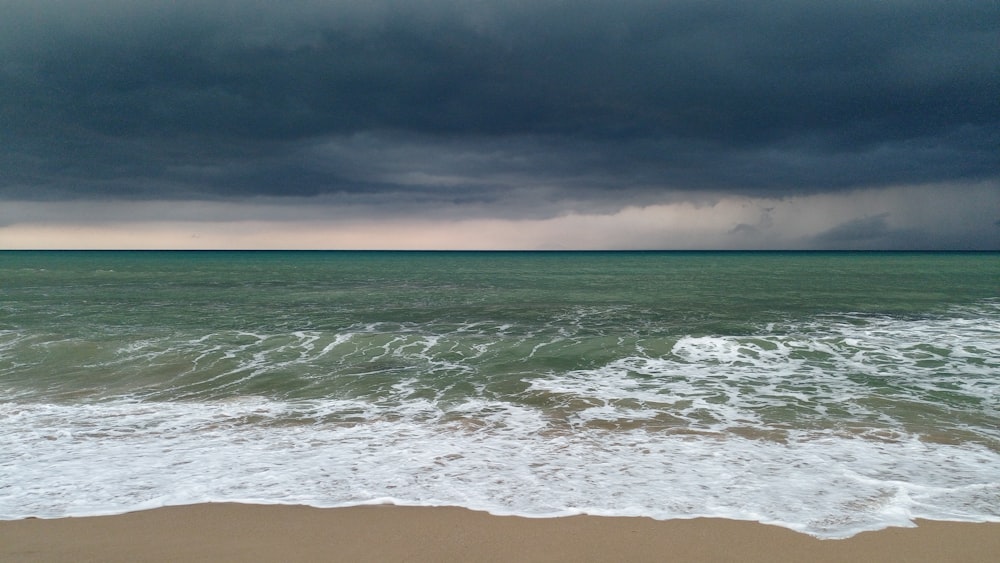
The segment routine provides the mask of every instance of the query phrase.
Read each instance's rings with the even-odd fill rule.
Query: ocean
[[[0,251],[0,519],[110,514],[168,505],[223,501],[332,507],[368,504],[455,505],[499,514],[545,517],[578,514],[671,518],[718,517],[766,522],[824,538],[842,538],[867,530],[912,525],[911,520],[1000,521],[1000,253],[624,252],[44,252]]]

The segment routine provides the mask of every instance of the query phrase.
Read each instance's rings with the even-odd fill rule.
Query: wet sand
[[[610,518],[583,516],[541,519],[496,516],[457,508],[433,508],[370,506],[337,509],[229,504],[206,504],[158,509],[113,516],[45,520],[33,519],[0,522],[0,560],[7,562],[28,561],[158,562],[163,561],[377,561],[381,562],[466,561],[706,561],[761,562],[824,561],[991,562],[1000,560],[1000,525],[920,521],[917,528],[896,528],[860,534],[846,540],[821,540],[778,527],[748,522],[713,519],[657,521],[645,518]]]

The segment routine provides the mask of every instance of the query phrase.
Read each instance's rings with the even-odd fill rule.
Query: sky
[[[1000,249],[1000,3],[992,1],[644,0],[245,0],[0,0],[0,248],[634,249]]]

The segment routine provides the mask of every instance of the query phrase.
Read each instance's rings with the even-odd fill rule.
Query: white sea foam
[[[88,373],[111,390],[87,399],[8,394],[0,404],[0,518],[51,517],[114,513],[157,506],[220,501],[338,506],[387,502],[416,505],[456,505],[498,513],[538,517],[583,513],[661,518],[722,517],[768,522],[823,537],[842,537],[891,525],[906,526],[915,518],[1000,522],[1000,322],[996,316],[901,319],[844,315],[788,327],[775,322],[744,335],[608,336],[561,319],[549,330],[478,321],[467,325],[356,325],[340,332],[296,331],[285,334],[227,331],[189,337],[153,336],[106,344],[56,338],[36,342],[15,331],[0,332],[0,358],[10,380],[21,377],[23,360],[50,357],[11,351],[20,345],[52,352],[84,345],[94,349]],[[303,393],[303,400],[280,399],[285,390],[323,384],[334,376],[366,382],[348,394]],[[118,379],[142,378],[137,366],[169,373],[113,392]],[[516,380],[496,382],[476,371],[512,357],[503,374]],[[279,375],[281,392],[255,394],[253,383]],[[577,350],[605,360],[560,369]],[[610,340],[615,354],[590,354]],[[441,398],[460,383],[473,390]]]
[[[784,442],[721,433],[696,435],[635,429],[567,428],[551,425],[542,411],[501,402],[470,400],[444,412],[431,401],[414,400],[387,408],[362,401],[281,402],[248,397],[209,403],[0,404],[0,451],[0,519],[106,514],[156,506],[217,501],[345,506],[389,499],[399,504],[464,506],[506,515],[549,516],[582,513],[606,515],[643,515],[661,519],[709,516],[765,521],[823,537],[839,537],[892,525],[909,525],[910,519],[1000,520],[1000,454],[983,446],[927,443],[904,433],[885,440],[827,432],[789,431]],[[579,417],[606,416],[597,408],[583,411]],[[629,416],[650,416],[639,410]]]

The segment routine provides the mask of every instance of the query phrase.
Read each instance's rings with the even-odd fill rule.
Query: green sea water
[[[0,476],[0,517],[120,511],[150,504],[229,500],[339,505],[384,499],[413,504],[455,504],[505,513],[544,515],[580,512],[678,517],[711,515],[770,521],[819,535],[839,536],[919,517],[984,520],[1000,518],[1000,259],[995,253],[619,252],[0,252]],[[191,490],[182,468],[196,468],[218,485]],[[110,459],[121,469],[91,482]],[[783,486],[780,503],[763,495]]]

